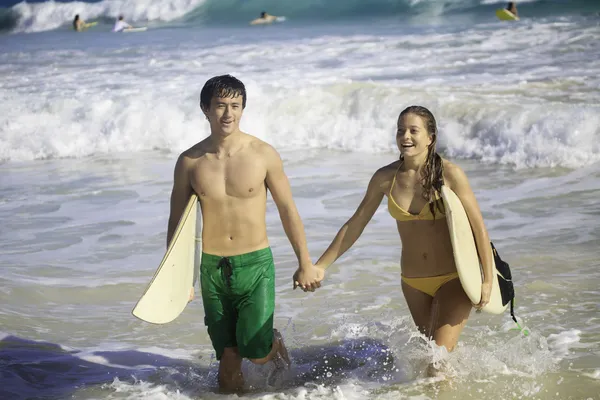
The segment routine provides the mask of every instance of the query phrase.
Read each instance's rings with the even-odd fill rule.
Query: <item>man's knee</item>
[[[265,357],[259,358],[248,358],[248,360],[254,364],[259,365],[263,365],[269,362],[273,357],[275,353],[277,345],[277,341],[273,340],[270,351],[269,352]]]
[[[224,349],[220,359],[222,363],[224,361],[228,363],[233,363],[237,361],[241,362],[242,359],[240,355],[239,351],[237,347],[233,348],[226,348]]]

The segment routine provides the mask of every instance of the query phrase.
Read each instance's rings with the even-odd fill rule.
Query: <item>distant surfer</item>
[[[78,13],[74,18],[73,23],[73,29],[79,32],[94,26],[98,23],[96,22],[90,22],[86,23],[83,19],[81,19]]]
[[[85,21],[81,18],[80,17],[78,13],[77,15],[75,15],[73,22],[73,28],[74,30],[79,32],[85,29]]]
[[[203,247],[200,269],[200,284],[207,329],[219,363],[218,379],[221,390],[231,392],[242,391],[244,383],[241,368],[243,357],[256,364],[264,364],[272,360],[280,367],[289,366],[290,361],[281,335],[273,327],[275,303],[275,277],[274,264],[266,229],[267,190],[277,207],[283,227],[299,262],[296,278],[304,287],[317,288],[324,272],[312,264],[307,247],[305,234],[279,154],[271,145],[240,130],[239,125],[246,103],[246,90],[243,83],[229,74],[209,79],[200,92],[200,107],[210,125],[210,136],[185,151],[179,156],[175,166],[167,239],[169,244],[181,216],[192,193],[196,193],[199,199],[203,223],[202,235]],[[192,287],[189,299],[194,298]]]
[[[250,22],[251,25],[268,24],[269,24],[277,20],[279,17],[272,15],[268,14],[268,13],[264,11],[260,13],[260,17]]]
[[[516,5],[516,2],[509,2],[506,8],[506,10],[513,14],[516,17],[518,17],[518,13]]]
[[[121,32],[126,29],[130,29],[133,27],[125,21],[124,22],[124,17],[120,14],[113,28],[113,32]]]
[[[343,225],[330,245],[314,266],[327,268],[349,249],[357,240],[385,197],[390,215],[395,219],[402,244],[401,265],[401,277],[389,277],[400,280],[403,293],[415,324],[422,333],[451,352],[456,345],[460,334],[467,321],[473,306],[462,287],[457,271],[441,193],[442,184],[456,193],[464,207],[471,225],[483,269],[483,277],[481,301],[475,307],[480,310],[489,302],[493,279],[493,262],[490,242],[478,204],[464,172],[456,165],[440,157],[436,150],[438,132],[435,119],[430,111],[420,106],[411,106],[401,112],[397,122],[396,142],[400,152],[400,159],[375,171],[370,181],[365,196],[352,217]],[[437,371],[431,364],[427,374],[436,375]]]

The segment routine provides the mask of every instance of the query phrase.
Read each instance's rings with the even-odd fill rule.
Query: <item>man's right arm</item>
[[[169,244],[182,214],[193,191],[190,181],[189,174],[189,167],[190,159],[181,154],[176,163],[174,171],[174,181],[170,201],[170,213],[168,222],[167,239],[167,248]]]

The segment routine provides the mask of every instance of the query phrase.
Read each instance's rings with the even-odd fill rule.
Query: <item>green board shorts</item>
[[[265,358],[272,350],[273,334],[273,319],[275,304],[275,275],[273,257],[270,247],[241,255],[224,257],[202,253],[200,270],[201,288],[205,317],[205,322],[217,359],[220,360],[225,347],[237,347],[242,358]]]

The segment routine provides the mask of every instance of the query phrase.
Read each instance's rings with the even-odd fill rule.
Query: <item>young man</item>
[[[240,130],[239,125],[246,103],[246,92],[243,83],[232,76],[224,75],[208,79],[201,92],[200,106],[210,125],[211,135],[182,153],[178,158],[175,168],[167,240],[168,244],[190,196],[195,192],[199,198],[203,220],[203,251],[200,269],[201,287],[205,313],[205,322],[219,363],[219,386],[224,391],[240,391],[244,384],[241,369],[242,358],[248,358],[252,363],[261,364],[282,359],[290,364],[281,336],[273,327],[274,301],[274,265],[266,230],[266,207],[267,189],[271,192],[286,234],[298,259],[299,267],[294,276],[295,285],[314,290],[323,278],[323,271],[313,266],[307,248],[303,225],[293,200],[290,186],[279,155],[272,146]]]
[[[113,28],[113,32],[121,32],[126,29],[131,28],[133,27],[125,21],[124,22],[124,17],[121,15],[120,14]]]

